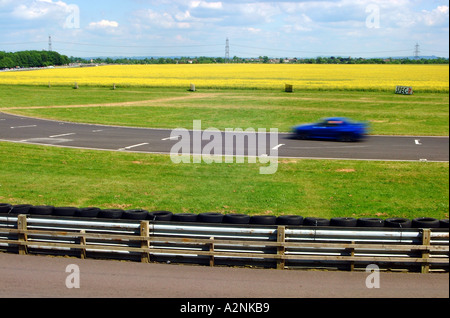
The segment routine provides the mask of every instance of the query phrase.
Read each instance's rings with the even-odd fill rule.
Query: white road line
[[[416,139],[415,142],[416,145],[423,145],[421,144],[419,139]]]
[[[272,149],[273,150],[277,150],[281,147],[286,145],[285,144],[281,144],[277,146]]]
[[[38,127],[36,126],[38,125],[30,125],[26,126],[21,126],[11,127],[11,129],[26,128]]]
[[[68,136],[75,135],[75,133],[67,133],[69,134],[64,134],[51,136],[48,138],[56,138]]]
[[[143,144],[139,144],[127,147],[120,149],[118,150],[121,151],[128,150],[139,147],[147,145],[149,145],[149,143],[141,143]]]
[[[92,132],[95,133],[104,131],[102,130],[93,130]]]
[[[175,137],[170,137],[162,139],[162,141],[174,140],[178,140],[181,136],[173,136]]]

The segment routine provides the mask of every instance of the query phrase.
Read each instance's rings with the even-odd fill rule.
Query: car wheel
[[[297,138],[297,139],[302,140],[308,140],[309,138],[309,134],[305,132],[301,132],[296,134]]]
[[[343,133],[345,134],[341,134],[338,139],[341,142],[353,142],[355,139],[353,135],[354,134],[347,133]]]
[[[440,228],[447,228],[448,230],[449,226],[449,219],[443,219],[441,220],[440,221]]]

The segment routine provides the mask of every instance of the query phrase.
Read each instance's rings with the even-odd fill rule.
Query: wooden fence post
[[[18,247],[19,251],[19,255],[24,255],[28,254],[28,249],[26,244],[20,244],[21,242],[26,243],[28,238],[26,233],[25,232],[27,229],[27,216],[25,215],[20,215],[18,216],[17,225],[19,231],[20,231],[18,235],[19,246]]]
[[[80,233],[81,234],[80,239],[80,245],[82,246],[86,246],[87,240],[86,242],[86,237],[82,234],[86,234],[86,232],[85,230],[81,230]],[[81,259],[86,259],[86,249],[87,248],[83,247],[81,249]]]
[[[351,257],[353,258],[355,255],[355,249],[356,248],[352,247],[350,249],[349,247],[349,252]],[[354,271],[355,266],[355,262],[353,261],[354,260],[350,261],[350,271]],[[355,241],[353,241],[351,243],[353,247],[355,244]]]
[[[277,269],[282,270],[286,269],[285,268],[285,257],[284,259],[285,252],[285,248],[283,244],[285,243],[285,227],[280,225],[277,229],[277,243],[281,244],[277,247],[277,255],[281,257],[277,260]]]
[[[149,230],[149,221],[142,221],[140,227],[140,236],[144,238],[141,241],[141,248],[148,250],[145,253],[144,250],[141,254],[141,262],[144,263],[148,263],[150,262],[150,258],[149,247],[150,249],[149,240],[150,233]]]
[[[427,246],[429,246],[431,241],[431,230],[429,229],[423,229],[422,232],[422,245]],[[429,273],[430,266],[428,262],[423,262],[422,264],[422,268],[421,272],[424,273]],[[430,253],[428,249],[422,251],[422,259],[427,259],[430,257]]]
[[[214,251],[214,237],[212,237],[210,238],[211,242],[209,245],[209,250],[211,253],[210,257],[209,262],[210,267],[214,267],[215,266]]]

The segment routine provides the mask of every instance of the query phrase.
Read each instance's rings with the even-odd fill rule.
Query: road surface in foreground
[[[0,253],[0,298],[185,298],[189,299],[202,298],[212,299],[233,298],[250,298],[254,299],[281,298],[299,299],[310,298],[449,298],[449,273],[422,274],[418,273],[380,273],[380,288],[367,288],[366,283],[369,273],[362,272],[280,270],[244,268],[191,266],[162,264],[148,264],[128,262],[77,259],[42,256],[25,256]],[[66,284],[67,279],[71,283],[77,281],[71,276],[75,273],[73,269],[66,271],[68,265],[76,265],[79,270],[79,288],[68,288]]]

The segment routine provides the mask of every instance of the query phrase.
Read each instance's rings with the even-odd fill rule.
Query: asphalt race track
[[[189,299],[193,303],[202,303],[193,299],[221,299],[225,298],[252,299],[271,299],[284,298],[288,299],[335,298],[412,298],[449,298],[449,273],[422,274],[418,273],[398,273],[380,272],[378,288],[368,288],[366,283],[369,274],[364,272],[305,271],[287,270],[274,270],[247,268],[190,266],[94,260],[87,260],[4,254],[0,253],[0,298],[153,298],[157,299],[166,298]],[[79,288],[68,288],[66,281],[72,271],[67,271],[67,266],[74,264],[79,268]],[[420,309],[419,303],[414,303],[415,308]],[[402,313],[408,308],[402,306]],[[321,313],[328,308],[321,308]]]
[[[266,138],[265,151],[256,152],[255,144],[247,142],[243,143],[244,149],[240,149],[237,141],[231,144],[234,149],[228,149],[225,141],[230,135],[237,136],[240,132],[216,132],[222,135],[223,145],[221,154],[250,156],[254,154],[258,156],[267,154],[269,156],[276,155],[282,158],[329,159],[368,160],[391,161],[416,161],[449,162],[449,137],[393,136],[370,136],[365,141],[353,143],[345,143],[330,141],[316,141],[310,140],[304,141],[292,139],[290,134],[279,134],[278,139],[270,138],[270,134],[256,134],[258,142],[262,135]],[[0,141],[63,147],[128,152],[168,154],[181,138],[176,134],[172,134],[172,130],[160,129],[133,128],[99,125],[81,124],[32,118],[0,113]],[[202,141],[201,148],[194,146],[191,140],[191,153],[200,154],[206,145],[216,137]],[[196,133],[191,128],[189,133],[193,140]]]

